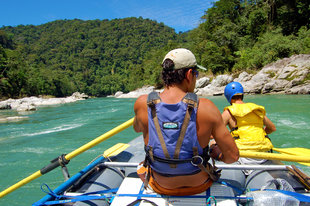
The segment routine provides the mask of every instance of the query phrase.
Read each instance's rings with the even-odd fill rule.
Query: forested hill
[[[114,93],[119,90],[128,91],[142,85],[137,82],[137,71],[141,70],[141,64],[147,53],[166,46],[169,41],[176,41],[177,35],[172,28],[170,28],[161,23],[141,18],[124,18],[126,19],[84,21],[80,20],[60,20],[37,26],[30,25],[26,26],[8,27],[1,28],[7,34],[1,38],[7,38],[7,42],[5,47],[13,49],[8,52],[12,61],[7,64],[14,64],[18,69],[11,68],[11,71],[3,71],[10,81],[6,91],[2,91],[2,95],[14,96],[47,94],[57,96],[62,96],[71,95],[73,91],[78,91],[97,96],[102,96]],[[13,43],[8,41],[13,39]]]
[[[171,49],[182,47],[192,50],[196,57],[198,62],[209,70],[207,74],[214,75],[224,73],[238,74],[245,70],[251,73],[274,61],[296,54],[310,54],[310,0],[217,0],[210,9],[201,8],[205,13],[199,26],[189,32],[176,34],[174,30],[161,23],[147,19],[139,18],[130,18],[110,20],[93,20],[89,21],[75,20],[60,20],[37,26],[0,27],[0,98],[40,95],[66,96],[78,91],[94,96],[104,96],[120,91],[127,92],[145,85],[152,85],[161,86],[160,77],[160,64],[164,55]]]

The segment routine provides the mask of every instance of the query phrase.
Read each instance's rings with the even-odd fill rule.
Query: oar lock
[[[68,160],[65,158],[66,154],[63,154],[51,161],[51,163],[52,163],[58,160],[59,165],[63,167],[69,163],[71,161],[69,160]]]
[[[58,167],[59,166],[65,167],[65,165],[69,163],[70,160],[68,160],[65,158],[66,154],[63,154],[58,157],[50,161],[51,163],[45,167],[40,170],[40,171],[42,175],[47,173],[52,170]]]

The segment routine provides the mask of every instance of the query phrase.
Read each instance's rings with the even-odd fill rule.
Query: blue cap
[[[242,94],[242,96],[244,92],[243,89],[242,85],[238,82],[232,82],[228,84],[227,84],[224,90],[224,94],[228,102],[231,103],[231,100],[233,96],[237,94]]]

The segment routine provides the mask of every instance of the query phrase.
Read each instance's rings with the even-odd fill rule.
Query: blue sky
[[[0,27],[5,26],[16,26],[21,24],[26,25],[40,25],[51,21],[63,19],[75,19],[75,18],[84,20],[105,19],[125,18],[126,17],[141,17],[155,20],[160,23],[161,22],[170,27],[174,28],[176,32],[184,32],[197,27],[201,21],[200,17],[203,16],[205,11],[213,5],[214,0],[0,0],[1,9],[0,16]]]

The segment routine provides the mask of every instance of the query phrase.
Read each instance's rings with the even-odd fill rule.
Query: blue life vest
[[[148,122],[149,138],[147,146],[145,146],[146,155],[146,159],[149,163],[152,169],[158,173],[165,176],[172,176],[196,174],[202,170],[196,164],[206,164],[209,159],[208,153],[208,147],[204,149],[200,146],[197,136],[196,121],[198,102],[197,94],[191,93],[187,93],[185,97],[179,102],[175,104],[167,104],[162,102],[157,92],[153,92],[148,95]]]

